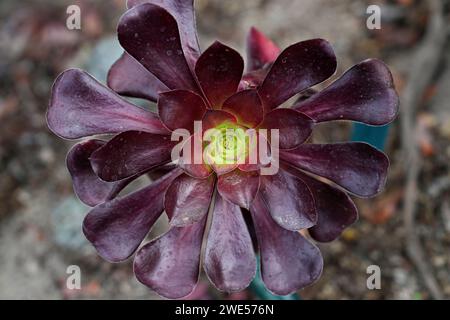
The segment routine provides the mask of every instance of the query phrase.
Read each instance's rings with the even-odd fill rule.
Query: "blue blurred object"
[[[257,271],[255,276],[249,287],[249,288],[253,293],[256,297],[262,300],[300,300],[300,296],[297,294],[292,294],[284,296],[281,296],[275,295],[269,292],[266,288],[263,282],[261,277],[259,256],[257,258]]]
[[[365,142],[375,147],[380,150],[384,150],[387,139],[390,125],[378,126],[370,126],[365,124],[359,123],[354,123],[352,129],[351,137],[351,141],[356,141]]]

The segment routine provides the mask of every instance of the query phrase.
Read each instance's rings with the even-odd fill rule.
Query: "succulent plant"
[[[201,256],[206,274],[217,289],[229,292],[242,290],[248,286],[255,274],[257,261],[255,252],[259,252],[262,278],[268,290],[279,295],[289,294],[314,282],[322,272],[323,260],[319,250],[308,237],[320,242],[332,241],[357,219],[357,210],[348,193],[361,197],[371,197],[379,193],[385,185],[389,161],[382,152],[364,143],[313,144],[309,138],[317,123],[338,120],[351,120],[373,125],[384,125],[394,120],[398,110],[398,99],[389,70],[383,62],[375,59],[366,60],[354,66],[321,92],[307,91],[336,72],[336,58],[330,44],[321,38],[299,42],[281,50],[255,27],[250,30],[247,40],[247,67],[244,73],[244,60],[235,50],[217,41],[201,53],[197,39],[193,0],[130,1],[118,27],[118,38],[125,51],[108,73],[108,88],[83,71],[76,69],[65,70],[55,81],[47,116],[49,128],[57,135],[66,139],[77,139],[103,134],[115,135],[108,141],[94,138],[77,143],[68,153],[67,164],[75,191],[81,201],[93,207],[84,220],[83,231],[100,256],[111,262],[124,261],[135,253],[134,271],[138,280],[164,297],[181,298],[192,292],[198,280]],[[251,147],[247,140],[234,137],[227,141],[227,129],[238,129],[278,133],[278,147],[270,150],[280,159],[274,174],[261,174],[264,163],[220,163],[215,152],[211,162],[191,163],[172,160],[172,151],[177,144],[172,134],[181,128],[189,133],[188,143],[193,143],[209,129],[216,129],[222,133],[220,148],[242,152],[247,156]],[[169,219],[169,228],[167,232],[141,246],[149,231],[164,211]],[[130,182],[145,174],[157,177],[152,183],[138,191],[123,195],[118,195]],[[120,95],[142,98],[157,103],[158,114],[134,105]],[[289,107],[281,105],[297,94],[298,100]],[[195,121],[202,123],[202,131],[195,132]],[[270,146],[272,137],[265,135]],[[206,144],[201,140],[202,152]]]

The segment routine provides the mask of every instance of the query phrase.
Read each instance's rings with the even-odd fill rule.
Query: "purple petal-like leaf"
[[[216,195],[216,199],[206,246],[204,265],[205,271],[212,283],[220,290],[228,292],[233,292],[243,290],[249,285],[255,274],[256,270],[256,259],[251,238],[241,211],[239,207],[223,199],[220,195]]]
[[[131,56],[125,52],[124,52],[120,58],[113,64],[108,73],[107,80],[108,87],[121,95],[146,99],[156,102],[158,98],[159,93],[168,90],[167,86],[166,86],[147,70],[137,61]]]
[[[83,226],[83,231],[86,237],[94,246],[100,256],[109,261],[115,262],[122,261],[131,256],[143,240],[163,210],[164,191],[168,188],[170,184],[181,172],[178,168],[168,174],[147,187],[123,197],[112,200],[99,205],[91,210],[84,219]]]
[[[137,279],[142,283],[158,293],[160,295],[167,298],[174,299],[181,298],[191,293],[194,289],[198,281],[201,248],[206,218],[196,223],[185,227],[172,227],[167,233],[143,246],[136,254],[134,262],[134,271]]]
[[[279,130],[279,149],[292,149],[300,145],[308,139],[312,132],[313,122],[309,117],[292,109],[280,108],[271,111],[265,115],[264,122],[258,127],[268,129],[268,137],[271,142],[271,129],[275,129]]]
[[[222,109],[231,113],[237,117],[238,123],[245,126],[250,128],[254,128],[260,124],[264,116],[264,112],[261,101],[258,94],[256,90],[252,89],[249,89],[238,92],[226,100],[223,104]]]
[[[193,70],[195,66],[195,63],[200,55],[200,48],[198,42],[194,6],[194,0],[128,0],[127,3],[128,9],[144,3],[149,3],[157,5],[168,11],[175,19],[177,21],[181,39],[181,44],[188,63]]]
[[[213,171],[211,167],[205,164],[192,164],[194,163],[188,164],[184,162],[182,160],[179,164],[180,168],[182,168],[185,173],[190,176],[199,179],[204,179],[208,177],[212,174]]]
[[[294,150],[286,151],[280,151],[280,158],[288,162],[297,167],[326,178],[332,181],[356,195],[363,197],[370,197],[375,195],[381,191],[385,184],[389,165],[389,161],[384,153],[365,143],[354,142],[354,143],[320,144],[304,144]]]
[[[398,111],[399,99],[394,87],[392,76],[388,68],[382,61],[375,59],[368,59],[354,66],[350,69],[341,77],[321,92],[304,101],[302,101],[292,107],[306,114],[318,122],[334,120],[352,120],[374,125],[383,125],[392,121],[396,116]]]
[[[215,177],[211,175],[211,176],[205,179],[197,179],[185,174],[183,174],[173,181],[166,193],[165,198],[165,209],[170,221],[170,226],[183,227],[192,224],[201,220],[208,212],[214,187]]]
[[[170,161],[171,152],[175,142],[171,141],[170,136],[164,135],[158,135],[137,131],[127,131],[116,136],[107,143],[92,154],[90,159],[93,170],[102,179],[106,181],[117,181],[149,170]]]
[[[117,133],[129,130],[138,130],[160,134],[167,134],[168,130],[163,125],[157,116],[153,113],[140,108],[126,101],[110,89],[102,85],[87,73],[78,69],[69,69],[61,74],[56,80],[52,89],[51,99],[47,114],[48,127],[57,135],[70,140],[97,134]]]
[[[313,39],[294,44],[284,50],[278,57],[274,63],[259,90],[260,95],[266,111],[274,108],[278,106],[294,95],[304,90],[329,78],[336,71],[336,59],[332,47],[327,41],[320,39]]]
[[[118,37],[122,47],[170,89],[184,89],[196,92],[200,92],[184,55],[180,40],[179,30],[175,19],[168,11],[159,6],[152,4],[146,3],[129,9],[122,17],[119,23],[118,30]]]
[[[191,152],[190,157],[185,157],[184,152],[181,158],[178,163],[179,167],[183,169],[185,173],[195,178],[202,179],[206,178],[211,175],[213,171],[212,168],[203,161],[202,146],[202,132],[197,132],[192,135],[188,139],[183,146],[183,150],[186,150],[190,148]],[[196,152],[197,148],[199,150]]]
[[[238,163],[224,164],[220,164],[212,163],[211,166],[216,174],[218,175],[216,176],[220,176],[228,173],[231,172],[237,168],[238,168],[239,164]]]
[[[282,227],[288,230],[295,231],[311,227],[317,223],[317,214],[313,197],[308,187],[303,181],[280,168],[277,174],[271,175],[261,176],[261,185],[259,193],[262,199],[266,204],[273,219]]]
[[[232,114],[226,111],[220,110],[207,110],[202,120],[202,130],[205,131],[216,127],[220,125],[227,124],[232,124],[236,125],[237,121],[236,117]]]
[[[259,188],[260,180],[259,173],[256,171],[246,172],[239,170],[234,170],[231,172],[220,176],[218,180],[218,184],[217,188],[222,197],[231,202],[239,206],[244,208],[249,209],[251,204],[257,193]]]
[[[258,130],[251,129],[247,131],[248,137],[248,154],[244,163],[238,165],[239,170],[246,172],[259,171],[262,166],[266,166],[270,161],[271,153],[271,147],[267,140],[266,135],[256,131]],[[266,152],[264,152],[264,147],[265,149]]]
[[[192,92],[184,90],[174,90],[162,93],[161,94],[158,103],[158,113],[165,126],[171,130],[183,128],[193,132],[194,126],[194,121],[201,121],[206,111],[206,107],[202,98],[198,95]]]
[[[261,68],[266,64],[274,62],[280,53],[280,49],[268,38],[260,31],[254,27],[252,27],[249,32],[247,38],[247,50],[248,70],[253,71]]]
[[[251,211],[261,255],[261,272],[263,281],[268,289],[272,292],[278,295],[286,295],[294,292],[311,284],[317,280],[322,272],[323,264],[323,260],[320,252],[318,248],[303,237],[299,232],[289,231],[281,227],[273,221],[262,199],[258,195],[252,204]]]
[[[238,169],[244,172],[248,172],[259,171],[260,167],[261,167],[260,164],[250,164],[246,159],[246,163],[238,165]]]
[[[229,97],[236,92],[243,73],[244,63],[242,58],[237,51],[216,41],[199,57],[195,67],[195,72],[199,82],[212,108],[216,109],[220,109],[224,101]]]
[[[318,218],[317,224],[309,229],[309,233],[314,240],[322,242],[328,242],[336,239],[342,232],[346,228],[352,224],[357,220],[358,216],[357,208],[349,196],[344,192],[326,183],[320,181],[296,169],[291,169],[290,172],[298,177],[306,183],[311,191],[315,202]]]
[[[104,141],[93,139],[76,144],[69,152],[66,159],[67,167],[72,179],[74,191],[81,201],[92,207],[104,202],[113,198],[136,177],[133,177],[115,182],[106,182],[100,179],[94,172],[89,159],[92,153],[104,145]]]
[[[178,166],[174,163],[168,163],[168,164],[155,168],[155,169],[148,172],[147,175],[150,179],[152,181],[154,181],[158,179],[171,171],[177,167]]]

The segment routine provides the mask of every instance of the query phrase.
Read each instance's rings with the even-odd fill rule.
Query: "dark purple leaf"
[[[106,181],[117,181],[149,170],[170,161],[171,157],[171,152],[175,142],[171,141],[170,136],[164,135],[158,135],[137,131],[127,131],[116,136],[103,146],[93,153],[90,159],[93,170],[100,178]]]
[[[279,149],[292,149],[305,142],[312,133],[313,121],[305,115],[292,109],[280,108],[271,111],[265,115],[264,121],[262,123],[259,127],[260,128],[268,129],[268,133],[269,143],[271,140],[271,129],[279,129]]]
[[[323,260],[320,252],[318,248],[303,237],[299,232],[289,231],[279,226],[272,219],[263,201],[258,195],[254,201],[250,210],[255,228],[261,256],[261,272],[263,281],[268,289],[272,292],[278,295],[285,295],[290,294],[311,284],[317,280],[322,272],[323,264]]]
[[[237,121],[236,117],[232,114],[226,111],[220,110],[207,110],[202,121],[202,128],[204,132],[208,130],[209,129],[215,128],[220,125],[227,124],[231,124],[234,128],[236,125]]]
[[[358,216],[357,208],[349,196],[344,192],[326,183],[320,181],[295,169],[289,171],[294,174],[306,183],[311,191],[315,202],[318,218],[317,224],[309,229],[309,233],[314,240],[322,242],[328,242],[336,239],[342,232],[346,228],[352,224],[357,220]]]
[[[236,92],[243,73],[244,63],[242,58],[238,52],[231,48],[224,45],[217,41],[216,41],[201,55],[196,64],[195,68],[195,72],[199,82],[212,108],[216,109],[220,109],[224,101],[229,97]]]
[[[167,134],[168,132],[159,119],[154,113],[147,111],[129,103],[111,90],[103,86],[88,74],[78,69],[69,69],[61,74],[56,80],[53,86],[50,104],[47,115],[48,126],[58,136],[69,139],[75,139],[98,134],[117,133],[129,130],[138,130],[160,134]]]
[[[83,231],[86,237],[94,246],[101,257],[109,261],[116,262],[122,261],[131,256],[143,240],[155,222],[163,211],[163,206],[164,192],[170,184],[181,172],[178,168],[168,174],[147,187],[123,197],[112,200],[99,205],[91,210],[84,219],[83,226]]]
[[[260,124],[264,117],[264,113],[261,101],[256,90],[252,89],[241,91],[235,94],[226,100],[223,104],[222,109],[231,113],[237,117],[238,123],[247,127],[252,128],[256,127]]]
[[[312,96],[312,97],[292,107],[306,114],[318,122],[334,120],[352,120],[374,125],[383,125],[393,121],[397,114],[398,110],[399,100],[394,87],[392,76],[388,68],[382,61],[375,59],[370,59],[362,62],[349,69],[343,76],[321,92]]]
[[[295,231],[312,227],[317,221],[317,214],[313,197],[308,187],[303,181],[280,168],[277,174],[271,175],[261,176],[261,184],[259,193],[262,199],[266,204],[273,219],[282,227],[288,230]]]
[[[118,30],[118,37],[122,47],[170,89],[184,89],[196,92],[199,92],[198,87],[185,58],[180,41],[179,31],[176,20],[164,8],[151,4],[147,3],[132,8],[123,15],[119,23]]]
[[[183,128],[193,132],[194,126],[194,121],[201,121],[206,111],[206,107],[202,98],[198,95],[192,92],[184,90],[175,90],[161,93],[158,103],[158,112],[161,119],[168,129],[173,130]]]
[[[212,168],[203,161],[203,155],[202,153],[203,149],[202,145],[201,132],[197,132],[190,136],[183,146],[183,154],[181,158],[178,163],[179,167],[183,169],[185,173],[195,178],[202,179],[206,178],[211,175],[213,171]],[[188,152],[190,148],[190,157],[185,156],[184,151]],[[196,152],[197,148],[199,151]]]
[[[205,164],[192,164],[194,163],[188,164],[184,162],[182,160],[179,165],[187,175],[199,179],[204,179],[208,177],[212,174],[213,171],[211,167]]]
[[[270,110],[278,106],[299,92],[323,81],[330,77],[336,71],[336,59],[332,47],[327,41],[320,39],[313,39],[294,44],[284,50],[278,57],[274,63],[259,90],[260,95],[266,111]]]
[[[318,144],[305,144],[294,150],[280,152],[280,158],[288,162],[297,167],[326,178],[332,181],[358,196],[365,197],[370,197],[375,195],[381,191],[385,184],[389,165],[389,161],[385,154],[371,146],[365,143],[356,143]]]
[[[170,90],[137,61],[135,59],[125,52],[111,67],[108,73],[107,82],[109,87],[116,92],[122,95],[139,98],[147,99],[156,102],[158,98],[159,93],[165,91]]]
[[[238,169],[245,172],[258,171],[269,163],[271,156],[271,147],[267,140],[266,135],[256,131],[258,130],[251,129],[247,131],[248,141],[248,154],[243,164],[239,164]]]
[[[181,227],[192,224],[201,220],[208,212],[214,187],[215,177],[211,175],[211,176],[205,179],[199,179],[183,174],[173,181],[166,193],[165,198],[165,209],[170,221],[170,226]]]
[[[92,153],[104,145],[104,141],[93,139],[76,144],[68,153],[66,161],[68,170],[72,178],[74,191],[81,201],[92,207],[104,202],[113,198],[136,177],[133,177],[115,182],[106,182],[100,179],[94,172],[91,166],[89,159]]]
[[[211,225],[208,236],[205,254],[204,267],[206,273],[213,284],[221,291],[232,292],[243,290],[249,285],[255,274],[256,270],[256,260],[251,238],[241,211],[239,207],[223,199],[217,193]]]
[[[258,171],[245,172],[240,170],[233,170],[232,172],[219,176],[217,188],[222,197],[231,202],[244,208],[249,209],[251,203],[255,197],[259,189],[260,179]]]
[[[200,55],[200,50],[197,37],[197,31],[195,19],[194,0],[128,0],[127,3],[128,8],[131,8],[140,4],[147,3],[158,5],[166,10],[174,17],[177,22],[180,34],[182,47],[188,63],[192,70],[195,68],[195,63]]]
[[[193,291],[198,281],[201,248],[206,218],[192,225],[184,227],[173,227],[162,236],[146,244],[137,252],[134,262],[134,271],[137,279],[142,283],[162,296],[167,298],[174,299],[185,297]]]
[[[158,179],[163,176],[177,167],[177,165],[173,163],[168,163],[168,164],[158,167],[148,172],[147,175],[151,181],[157,180]]]
[[[218,164],[212,163],[211,166],[216,174],[218,175],[216,176],[220,176],[228,173],[231,172],[237,168],[238,168],[239,164],[238,163],[224,164]]]
[[[247,38],[247,50],[248,70],[253,71],[261,68],[266,64],[274,62],[280,53],[280,49],[268,38],[264,34],[254,27],[252,27],[249,32]]]

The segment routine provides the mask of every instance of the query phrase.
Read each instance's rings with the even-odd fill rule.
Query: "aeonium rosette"
[[[245,289],[254,277],[257,263],[255,251],[259,252],[263,282],[271,292],[283,296],[315,282],[322,272],[323,261],[319,249],[299,230],[308,230],[309,237],[318,242],[331,241],[357,219],[357,210],[348,193],[361,197],[371,197],[381,192],[386,180],[389,161],[383,153],[364,143],[315,144],[306,143],[317,123],[336,120],[351,120],[373,125],[387,124],[395,118],[398,108],[398,99],[389,70],[380,60],[370,59],[357,64],[322,91],[299,99],[290,107],[279,107],[288,99],[329,78],[336,71],[336,58],[329,43],[321,38],[299,42],[281,51],[274,43],[253,27],[250,31],[247,44],[248,66],[245,74],[243,58],[235,50],[217,41],[200,53],[195,26],[193,0],[130,0],[118,27],[118,38],[125,51],[108,73],[108,89],[83,71],[76,69],[66,70],[55,82],[47,116],[49,128],[61,138],[76,139],[102,134],[114,134],[109,141],[91,138],[75,145],[68,153],[67,164],[76,193],[83,202],[93,207],[84,220],[83,231],[103,259],[115,262],[126,260],[135,253],[134,271],[138,280],[164,297],[181,298],[192,292],[198,280],[202,244],[205,243],[203,265],[206,275],[219,290],[230,292]],[[150,229],[164,211],[169,219],[169,231],[141,246]],[[130,182],[145,174],[157,177],[151,184],[133,193],[118,195]],[[143,98],[157,103],[157,114],[132,104],[119,95]],[[250,236],[256,234],[255,248]]]

